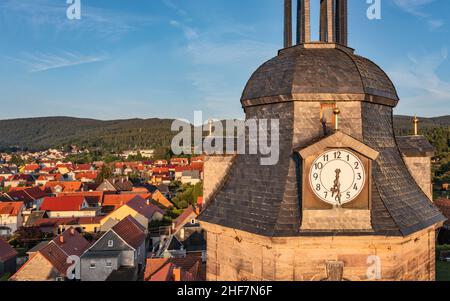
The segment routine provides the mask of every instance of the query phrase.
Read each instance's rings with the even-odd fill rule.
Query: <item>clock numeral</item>
[[[357,189],[359,189],[357,184],[355,183],[354,187],[352,188],[357,191],[359,190]]]
[[[355,164],[355,169],[358,170],[359,168],[359,162],[355,162],[354,166]]]
[[[318,184],[316,186],[316,191],[321,191],[321,186],[322,185]]]
[[[323,161],[328,162],[329,160],[329,155],[327,154],[323,156]]]
[[[347,154],[347,162],[350,161],[350,156],[351,155]]]
[[[325,194],[325,198],[329,197],[328,196],[328,191],[325,191],[324,194]]]
[[[358,173],[357,176],[357,180],[362,180],[362,176],[361,173]]]
[[[313,177],[316,181],[317,180],[319,176],[318,173],[314,173]]]
[[[337,159],[341,159],[341,153],[342,152],[338,151],[334,153],[334,158]]]
[[[346,198],[349,199],[351,198],[351,193],[349,192],[346,193]]]
[[[322,170],[324,165],[322,164],[324,163],[318,162],[320,163],[315,163],[314,166],[315,166],[315,170]]]

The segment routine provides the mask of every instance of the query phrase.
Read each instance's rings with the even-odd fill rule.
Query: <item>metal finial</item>
[[[213,122],[210,118],[208,121],[209,129],[209,136],[213,136],[212,135]]]
[[[418,136],[418,125],[420,121],[417,117],[417,115],[415,115],[413,120],[414,128],[414,135],[417,136]]]
[[[336,107],[333,111],[333,113],[335,117],[335,130],[339,130],[339,116],[341,112],[339,108]]]

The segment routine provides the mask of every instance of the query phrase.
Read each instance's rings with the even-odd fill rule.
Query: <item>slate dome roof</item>
[[[316,47],[307,48],[303,45],[281,50],[279,55],[265,63],[251,76],[243,93],[241,100],[244,106],[261,104],[262,99],[270,97],[278,97],[285,101],[296,100],[305,100],[313,94],[335,94],[333,100],[340,96],[344,100],[354,100],[359,97],[367,98],[373,96],[383,100],[395,106],[399,99],[393,83],[382,69],[370,60],[354,54],[352,49],[334,44],[317,44]]]

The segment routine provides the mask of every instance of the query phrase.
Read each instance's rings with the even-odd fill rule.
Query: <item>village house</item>
[[[83,183],[94,183],[96,180],[98,176],[98,171],[91,171],[87,172],[76,173],[73,175],[73,179],[79,181],[80,181]]]
[[[121,279],[124,280],[135,281],[143,270],[146,256],[146,251],[145,228],[131,216],[127,216],[115,225],[99,238],[81,257],[81,277],[82,281],[105,281],[114,273],[120,273],[121,270],[132,270],[131,279]]]
[[[24,203],[22,202],[0,202],[0,236],[8,237],[15,232],[19,228],[23,225],[23,216],[22,214],[25,208]]]
[[[182,214],[174,221],[171,227],[171,233],[169,236],[163,235],[159,241],[159,248],[156,252],[160,257],[169,258],[182,258],[190,255],[200,257],[204,263],[206,260],[206,245],[205,232],[201,227],[197,219],[200,210],[191,206],[184,210]],[[153,242],[158,241],[153,238]]]
[[[117,192],[126,191],[132,191],[133,187],[133,182],[129,181],[127,177],[120,177],[118,178],[114,178],[106,179],[98,186],[96,190],[99,191]]]
[[[100,210],[97,208],[90,208],[84,196],[62,196],[60,197],[49,197],[45,198],[40,208],[41,211],[46,211],[50,218],[69,217],[95,217]]]
[[[34,175],[37,174],[40,169],[40,166],[37,164],[26,164],[21,171],[25,174],[30,174]]]
[[[14,174],[6,179],[3,186],[8,187],[15,188],[21,186],[31,186],[35,183],[35,179],[33,175],[27,174]]]
[[[68,273],[69,269],[72,265],[73,260],[70,260],[69,256],[76,256],[80,257],[90,245],[88,241],[81,236],[74,228],[71,228],[59,235],[42,248],[34,253],[28,260],[10,279],[12,281],[61,281],[68,280]],[[76,273],[74,269],[72,273]]]
[[[40,175],[39,175],[35,182],[35,185],[40,186],[45,186],[48,182],[59,181],[63,180],[63,175],[59,174],[42,174]]]
[[[0,166],[0,177],[2,177],[6,179],[12,176],[13,174],[13,173],[8,167],[4,166]]]
[[[189,165],[189,159],[187,158],[173,158],[170,160],[170,164],[172,165],[179,166],[185,166]]]
[[[7,273],[11,275],[15,273],[16,271],[17,252],[5,241],[1,238],[0,239],[0,278]]]
[[[203,265],[200,258],[193,256],[188,256],[184,258],[153,258],[147,259],[144,281],[183,281],[181,282],[190,281],[205,281],[205,274],[203,270]]]
[[[53,194],[54,194],[65,192],[79,192],[82,190],[83,184],[81,181],[53,181],[45,184],[43,188],[44,190]]]
[[[131,216],[138,221],[141,226],[146,230],[148,229],[148,226],[151,221],[162,220],[164,213],[164,211],[157,206],[153,204],[148,200],[146,200],[139,196],[137,196],[132,199],[128,201],[124,205],[119,207],[101,220],[101,231],[107,231],[115,225],[126,217]]]
[[[184,172],[183,170],[180,180],[182,184],[186,184],[195,185],[201,182],[200,173],[198,170],[185,170]]]

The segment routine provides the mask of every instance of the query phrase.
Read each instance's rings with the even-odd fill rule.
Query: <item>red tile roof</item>
[[[3,262],[4,262],[16,256],[17,256],[17,252],[5,241],[1,238],[0,239],[0,261]]]
[[[16,216],[20,213],[21,209],[24,205],[24,203],[22,202],[0,202],[0,215],[4,215],[3,214],[11,216]]]
[[[49,197],[45,198],[42,204],[40,209],[44,211],[80,211],[85,200],[84,196],[63,196],[61,197]]]
[[[27,203],[29,203],[35,200],[43,198],[47,196],[48,194],[43,191],[38,187],[32,187],[30,188],[25,188],[20,190],[17,188],[10,190],[7,194],[12,200],[17,201],[21,201]]]
[[[145,230],[132,216],[128,216],[125,218],[113,227],[112,226],[112,230],[119,236],[129,245],[135,249],[137,249],[145,240]]]
[[[34,171],[40,168],[41,167],[37,164],[29,164],[25,166],[24,169],[26,171]]]
[[[63,234],[59,235],[53,240],[45,247],[39,251],[60,273],[64,274],[68,271],[66,270],[72,265],[67,263],[67,258],[73,255],[77,256],[81,256],[84,252],[89,246],[89,242],[80,235],[77,231],[72,228],[66,230]]]
[[[114,211],[115,210],[126,204],[133,199],[137,197],[145,198],[148,194],[105,194],[102,206],[107,206],[114,207]]]
[[[189,207],[185,209],[181,215],[174,221],[175,225],[175,229],[177,229],[185,225],[191,218],[195,218],[198,216],[193,207],[194,206],[189,206]]]
[[[174,274],[174,269],[181,269],[180,277],[179,281],[195,281],[206,280],[202,279],[201,262],[201,258],[194,256],[189,256],[189,255],[183,258],[163,258],[147,259],[146,268],[144,278],[145,281],[175,281]]]
[[[54,193],[57,186],[61,187],[63,192],[73,192],[80,191],[82,187],[82,183],[78,181],[61,181],[63,182],[57,181],[53,181],[55,182],[47,182],[44,186],[44,188],[49,188]]]

